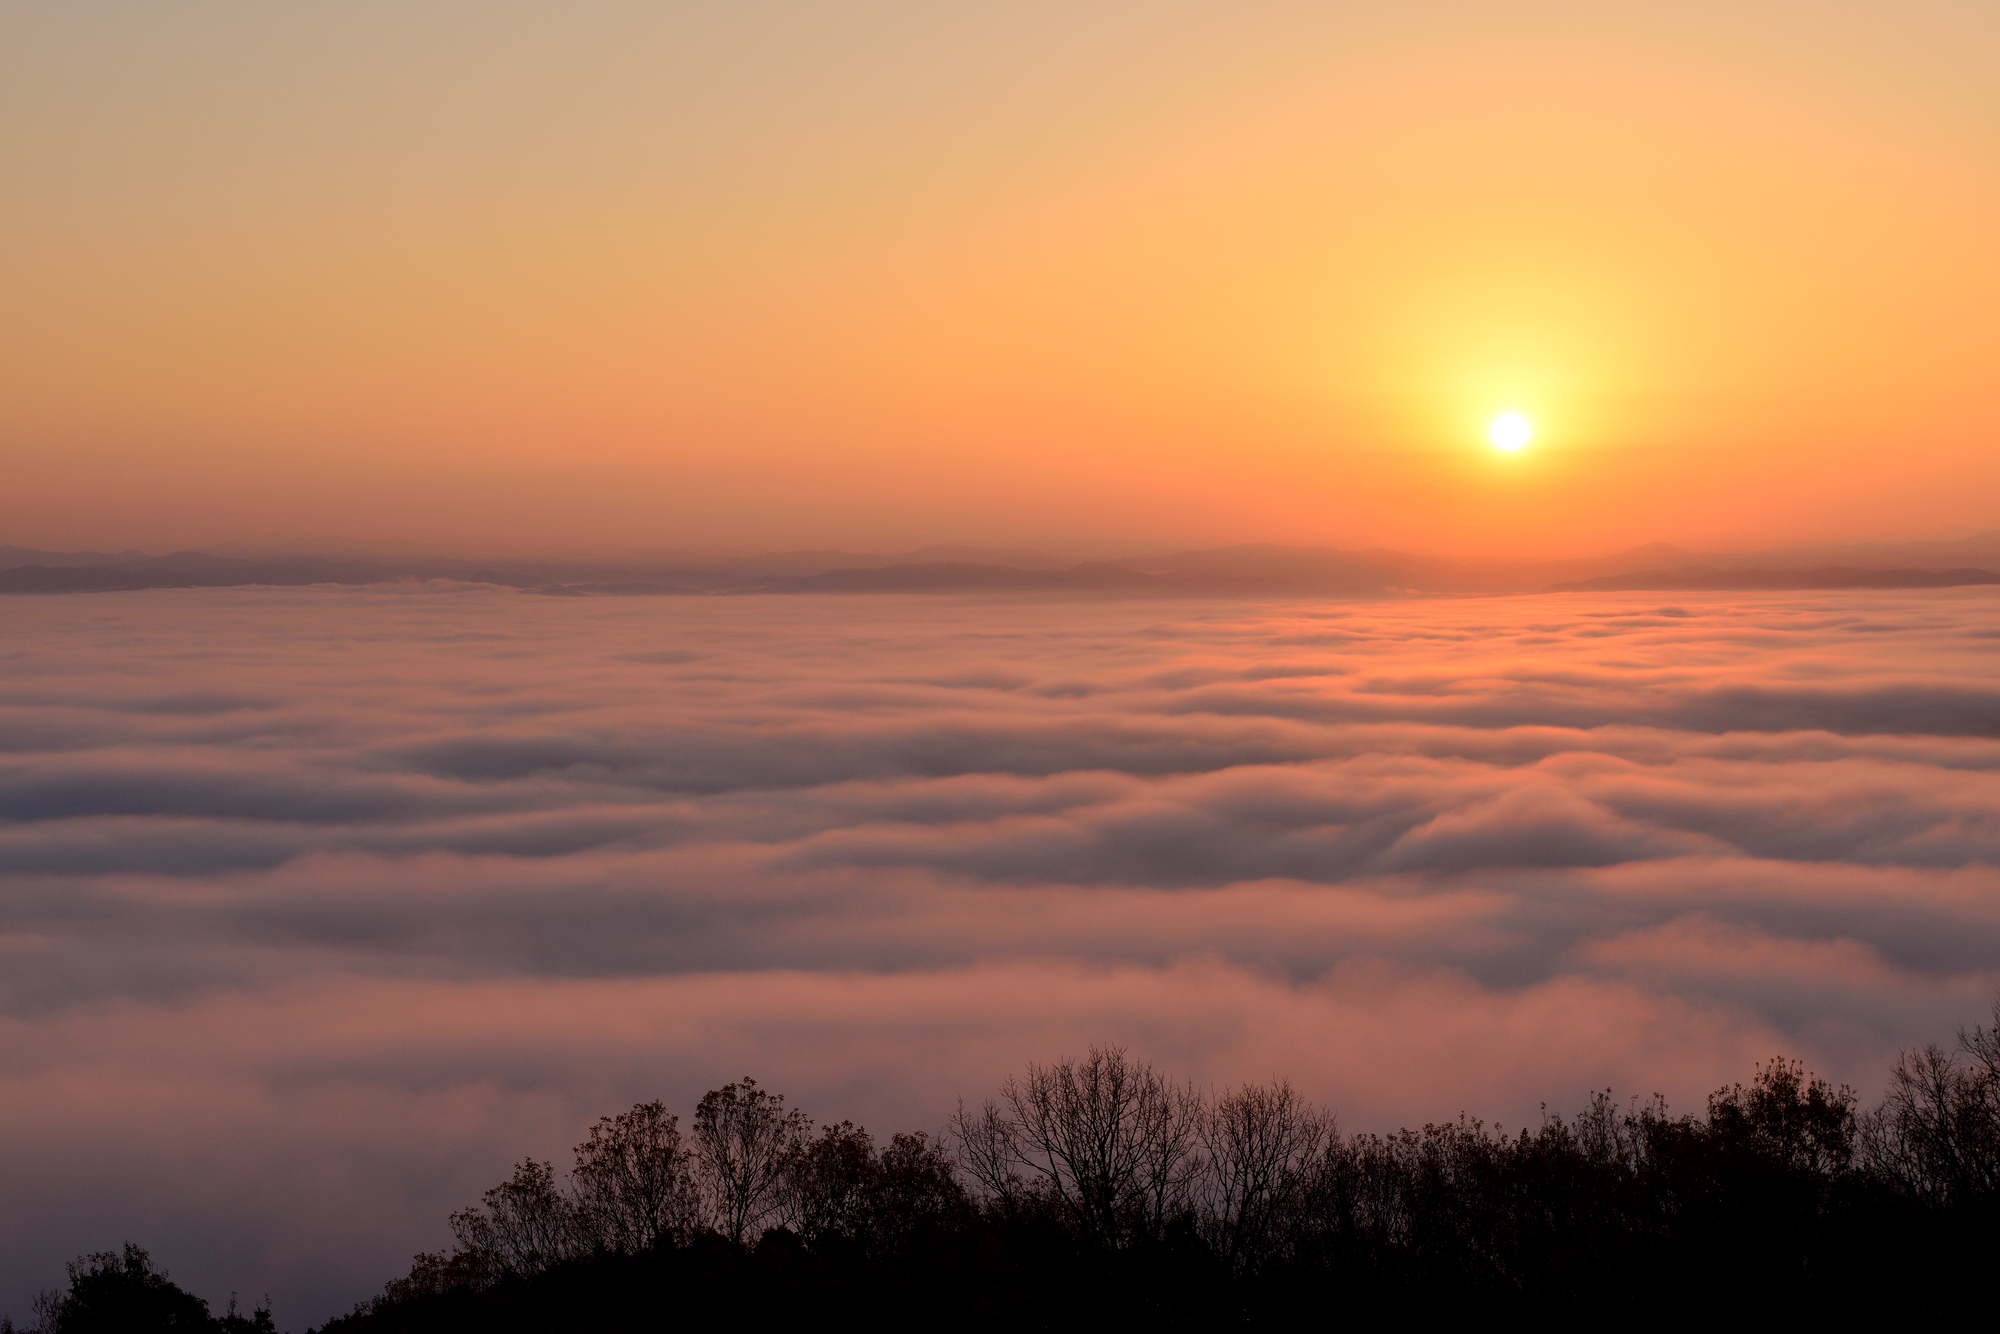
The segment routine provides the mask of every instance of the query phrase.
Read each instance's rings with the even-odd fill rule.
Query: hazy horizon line
[[[1728,545],[1654,538],[1615,547],[1581,547],[1524,555],[1488,548],[1456,548],[1412,545],[1190,540],[1131,545],[1015,542],[825,543],[719,545],[702,543],[622,548],[431,546],[392,540],[373,542],[336,536],[213,541],[188,544],[126,543],[49,545],[0,541],[0,553],[61,556],[157,559],[191,553],[234,559],[324,558],[380,558],[447,561],[526,561],[613,565],[676,560],[702,565],[793,556],[834,556],[891,561],[916,556],[938,560],[986,556],[999,565],[1008,557],[1079,563],[1139,560],[1198,552],[1256,549],[1308,552],[1382,553],[1436,560],[1532,565],[1604,558],[1652,549],[1698,558],[1765,555],[1784,552],[1824,552],[1991,545],[2000,552],[2000,523],[1952,536],[1889,538],[1842,537],[1811,541],[1748,539]]]

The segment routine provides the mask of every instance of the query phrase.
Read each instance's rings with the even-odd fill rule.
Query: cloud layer
[[[554,599],[446,585],[387,589],[218,590],[13,600],[0,677],[0,1161],[0,1308],[20,1313],[71,1253],[137,1239],[205,1296],[269,1289],[295,1327],[364,1296],[523,1153],[561,1158],[589,1119],[645,1096],[689,1106],[704,1088],[749,1071],[823,1116],[926,1128],[1021,1064],[1113,1038],[1204,1082],[1287,1074],[1358,1130],[1467,1112],[1517,1123],[1605,1085],[1686,1105],[1781,1049],[1870,1094],[1897,1045],[1940,1038],[1979,1014],[2000,976],[2000,688],[1992,684],[2000,602],[1990,591],[1649,597],[1644,594],[1286,606],[879,598]]]

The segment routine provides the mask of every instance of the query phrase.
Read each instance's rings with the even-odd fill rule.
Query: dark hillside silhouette
[[[848,1121],[818,1129],[749,1079],[706,1095],[688,1137],[657,1102],[598,1123],[561,1184],[551,1164],[530,1162],[454,1221],[455,1250],[419,1257],[411,1272],[322,1334],[449,1330],[620,1330],[692,1328],[784,1321],[999,1328],[1268,1326],[1435,1315],[1675,1318],[1950,1308],[1951,1294],[1933,1278],[1981,1272],[2000,1236],[2000,1003],[1994,1026],[1961,1033],[1957,1051],[1928,1047],[1902,1055],[1883,1104],[1871,1110],[1782,1057],[1710,1097],[1702,1114],[1675,1114],[1659,1099],[1622,1103],[1602,1092],[1581,1113],[1510,1133],[1466,1117],[1384,1135],[1341,1135],[1334,1117],[1280,1080],[1212,1094],[1177,1081],[1114,1046],[1025,1070],[978,1108],[960,1106],[943,1140],[896,1134],[885,1147]]]
[[[655,1101],[592,1125],[566,1174],[533,1159],[450,1220],[453,1249],[417,1256],[409,1272],[318,1334],[708,1329],[824,1324],[995,1329],[1271,1327],[1428,1318],[1705,1320],[1893,1313],[1900,1320],[1953,1313],[2000,1243],[2000,1000],[1993,1024],[1901,1055],[1874,1109],[1782,1057],[1710,1097],[1699,1115],[1600,1092],[1579,1114],[1511,1132],[1465,1117],[1385,1134],[1342,1135],[1334,1117],[1281,1080],[1213,1093],[1176,1080],[1114,1045],[1025,1070],[978,1107],[961,1106],[942,1137],[896,1133],[884,1144],[850,1121],[819,1126],[749,1078],[706,1094],[687,1127]],[[72,1263],[68,1292],[46,1294],[37,1311],[46,1334],[195,1330],[242,1334],[274,1329],[268,1310],[214,1317],[132,1246]]]
[[[83,1256],[69,1264],[67,1291],[47,1290],[36,1302],[37,1324],[21,1329],[21,1334],[34,1330],[38,1334],[276,1334],[268,1303],[247,1316],[239,1313],[233,1296],[224,1316],[212,1317],[208,1303],[175,1285],[166,1272],[155,1269],[147,1251],[127,1241],[120,1252],[101,1252]],[[14,1334],[16,1328],[10,1318],[0,1318],[0,1334]]]

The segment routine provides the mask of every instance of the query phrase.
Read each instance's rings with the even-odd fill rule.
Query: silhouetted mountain
[[[1038,551],[1020,548],[986,548],[958,545],[934,545],[903,553],[856,553],[834,550],[795,550],[705,561],[687,568],[708,575],[779,578],[806,578],[838,571],[883,569],[900,565],[975,564],[1029,570],[1055,570],[1069,567],[1073,562]]]
[[[1010,566],[957,562],[916,564],[895,564],[884,568],[840,570],[804,578],[774,579],[740,591],[774,593],[948,592],[994,591],[1157,594],[1176,590],[1164,587],[1162,579],[1112,563],[1086,563],[1059,570],[1026,570]]]
[[[532,591],[561,596],[676,596],[699,595],[705,590],[680,585],[640,580],[552,585]]]
[[[893,557],[894,563],[970,563],[1002,565],[1031,570],[1049,570],[1069,568],[1074,564],[1072,560],[1027,548],[990,548],[962,545],[943,544],[927,546]]]
[[[299,586],[320,583],[359,584],[391,581],[411,575],[394,567],[300,557],[239,561],[192,550],[105,567],[87,567],[33,564],[0,570],[0,592],[49,592],[102,591],[186,587],[221,587],[251,585]]]
[[[1719,569],[1703,565],[1671,570],[1656,569],[1551,586],[1547,591],[1797,591],[1857,589],[1921,589],[2000,583],[2000,573],[1984,569],[1966,568],[1938,571],[1911,569],[1872,570],[1848,567],[1832,567],[1798,570],[1781,568]]]
[[[0,593],[60,593],[122,591],[167,586],[128,571],[110,568],[28,565],[0,571]]]
[[[1983,534],[1963,541],[1840,548],[1854,556],[1836,565],[1800,559],[1808,549],[1777,549],[1740,556],[1701,555],[1657,542],[1597,557],[1535,561],[1442,557],[1392,550],[1246,544],[1077,563],[1029,550],[936,546],[898,556],[825,550],[798,550],[703,561],[469,560],[465,559],[288,555],[246,557],[187,550],[157,557],[138,553],[54,553],[0,546],[0,593],[57,593],[251,585],[362,584],[439,578],[491,583],[543,594],[606,596],[797,593],[1011,593],[1135,597],[1374,597],[1422,595],[1495,595],[1542,591],[1756,590],[1939,587],[1994,582],[2000,565],[2000,534]],[[1991,548],[1991,566],[1967,566],[1966,555]]]
[[[841,551],[808,549],[734,557],[701,563],[696,568],[713,574],[748,577],[808,577],[836,570],[877,568],[896,562],[895,556],[859,554]]]
[[[120,553],[78,552],[64,553],[0,544],[0,569],[29,565],[49,567],[100,567],[109,568],[141,563],[152,558],[142,551],[128,550]]]
[[[1179,593],[1230,596],[1283,594],[1361,596],[1392,594],[1490,594],[1529,591],[1558,579],[1592,577],[1626,572],[1668,559],[1684,558],[1689,554],[1667,544],[1651,544],[1602,557],[1552,561],[1516,561],[1436,557],[1381,548],[1351,550],[1244,544],[1227,547],[1185,551],[1122,561],[1122,565],[1160,576],[1164,585]]]
[[[1891,543],[1827,544],[1772,548],[1725,557],[1715,556],[1708,558],[1741,568],[1764,567],[1806,568],[1839,566],[1874,569],[1891,568],[1941,569],[1971,565],[2000,567],[2000,528],[1956,540]]]

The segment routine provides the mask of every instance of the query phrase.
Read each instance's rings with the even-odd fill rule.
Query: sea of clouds
[[[749,1072],[822,1118],[930,1130],[1020,1066],[1112,1040],[1205,1085],[1285,1074],[1359,1131],[1458,1115],[1529,1125],[1606,1087],[1687,1108],[1782,1051],[1872,1097],[1898,1046],[1942,1039],[1985,1014],[2000,977],[2000,597],[1985,589],[1896,594],[1610,595],[1341,603],[1061,602],[918,597],[552,598],[469,585],[219,590],[8,599],[0,659],[0,1237],[0,1309],[20,1316],[74,1254],[136,1240],[204,1297],[271,1295],[294,1330],[348,1306],[447,1236],[443,1220],[528,1153],[562,1162],[590,1119],[649,1097],[688,1109],[703,1090]]]

